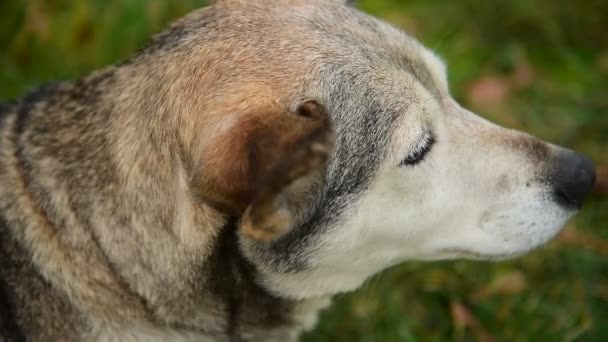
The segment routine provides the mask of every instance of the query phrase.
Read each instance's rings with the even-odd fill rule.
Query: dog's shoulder
[[[29,253],[13,238],[9,224],[3,217],[3,213],[0,213],[0,340],[19,341],[25,341],[32,337],[43,339],[57,337],[51,340],[58,340],[74,333],[80,325],[84,324],[74,308],[67,303],[58,293],[53,290],[33,264]]]

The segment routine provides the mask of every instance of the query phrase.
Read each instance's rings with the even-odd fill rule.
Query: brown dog
[[[1,108],[0,151],[0,306],[0,332],[5,340],[62,341],[291,341],[304,329],[312,327],[318,310],[328,304],[330,295],[356,288],[370,275],[405,260],[429,260],[460,257],[494,259],[518,256],[548,241],[579,208],[595,177],[591,161],[573,152],[491,124],[462,108],[449,96],[443,63],[410,36],[337,0],[294,0],[248,1],[226,0],[187,16],[156,37],[145,50],[119,66],[106,68],[74,82],[58,82]]]

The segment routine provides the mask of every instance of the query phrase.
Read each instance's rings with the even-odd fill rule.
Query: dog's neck
[[[327,299],[297,302],[276,297],[257,284],[256,271],[239,252],[236,221],[194,200],[189,191],[188,166],[171,122],[163,122],[162,107],[155,99],[137,98],[127,98],[120,93],[131,85],[118,82],[120,69],[107,70],[75,83],[63,83],[48,89],[41,98],[31,97],[16,106],[18,112],[4,136],[11,136],[15,169],[12,176],[19,189],[13,193],[14,203],[8,211],[22,216],[25,228],[18,238],[31,250],[38,253],[33,260],[51,284],[66,290],[76,306],[101,324],[117,330],[129,329],[131,322],[201,333],[208,337],[241,340],[287,340],[305,326],[311,326],[319,308],[327,304]],[[51,242],[46,240],[41,230],[53,238]],[[71,101],[55,101],[61,97]]]

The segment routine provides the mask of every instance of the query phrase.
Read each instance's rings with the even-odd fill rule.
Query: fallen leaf
[[[496,295],[514,295],[523,292],[527,287],[527,282],[524,274],[520,270],[516,270],[497,275],[489,285],[479,290],[471,296],[475,300],[479,300]]]
[[[508,79],[493,75],[488,75],[480,78],[469,86],[468,93],[469,101],[476,106],[496,106],[504,103],[511,92],[511,88]]]
[[[596,174],[597,174],[596,178],[596,182],[594,186],[593,192],[597,194],[608,194],[608,166],[602,166],[604,165],[597,167]]]
[[[523,273],[517,270],[502,274],[495,278],[492,284],[493,294],[498,294],[507,295],[518,294],[524,291],[527,287],[527,282],[525,277]]]
[[[453,323],[456,329],[461,330],[471,326],[475,320],[468,309],[461,303],[457,301],[452,301],[451,306],[451,311]]]
[[[26,17],[26,21],[24,26],[28,30],[36,35],[43,40],[47,40],[50,36],[49,27],[50,29],[50,22],[48,13],[46,8],[41,5],[37,3],[33,3],[33,5],[27,7]]]
[[[608,50],[604,50],[599,56],[597,60],[597,65],[600,72],[604,73],[608,73]]]
[[[604,240],[593,234],[589,232],[583,232],[578,230],[570,229],[564,229],[558,236],[556,240],[559,244],[578,247],[588,249],[598,254],[608,257],[608,241]]]
[[[530,86],[534,80],[535,75],[534,71],[532,67],[528,62],[523,61],[518,63],[513,71],[513,73],[509,75],[509,79],[511,84],[515,89],[519,89],[526,88]]]
[[[470,328],[472,332],[476,335],[478,341],[489,342],[494,341],[494,337],[487,333],[487,332],[480,323],[477,319],[465,305],[459,301],[453,300],[450,307],[453,323],[457,331],[459,336],[463,336],[465,328]]]

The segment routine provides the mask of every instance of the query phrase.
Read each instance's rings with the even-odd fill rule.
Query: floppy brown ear
[[[295,201],[294,191],[302,191],[302,184],[315,184],[315,177],[320,177],[333,150],[335,137],[328,114],[320,104],[309,100],[300,104],[294,112],[266,111],[244,115],[226,131],[219,134],[209,146],[204,154],[203,166],[195,177],[197,193],[202,200],[223,211],[233,214],[242,215],[241,226],[243,233],[255,239],[266,241],[276,239],[294,226],[298,205]]]

